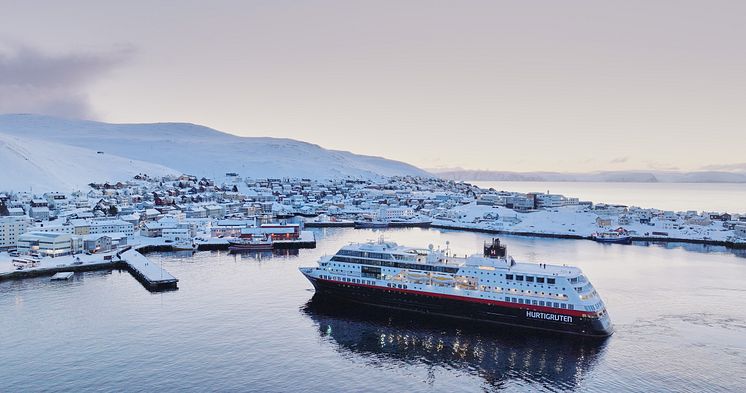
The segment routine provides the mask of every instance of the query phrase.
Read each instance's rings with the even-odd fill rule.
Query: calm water
[[[746,391],[746,258],[698,246],[688,249],[653,246],[603,245],[587,241],[503,237],[511,253],[520,260],[575,264],[584,269],[605,299],[618,332],[604,343],[434,321],[424,322],[406,315],[388,315],[362,308],[331,308],[313,299],[313,289],[297,270],[297,266],[310,265],[322,254],[335,252],[344,243],[376,238],[376,232],[346,229],[320,230],[319,248],[282,256],[235,256],[222,252],[200,252],[191,257],[180,254],[150,254],[150,258],[181,279],[178,291],[151,295],[126,272],[79,273],[71,283],[52,283],[46,278],[0,283],[0,372],[3,392],[58,391],[242,391],[275,392],[378,391],[382,392],[541,391]],[[463,253],[480,248],[486,237],[479,234],[415,229],[385,231],[387,238],[412,245],[443,244],[448,240],[455,251]]]
[[[684,211],[688,210],[725,212],[736,213],[746,213],[746,183],[612,183],[590,182],[496,182],[472,181],[471,183],[483,188],[493,188],[500,190],[523,192],[550,192],[592,201],[596,203],[612,203],[667,210]]]

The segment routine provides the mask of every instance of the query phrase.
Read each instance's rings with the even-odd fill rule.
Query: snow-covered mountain
[[[3,155],[0,159],[4,168],[11,168],[0,173],[0,189],[27,189],[30,184],[50,184],[70,186],[104,180],[121,180],[137,173],[162,174],[169,172],[187,173],[199,176],[217,177],[228,172],[236,172],[243,176],[260,177],[294,177],[323,178],[356,177],[369,178],[381,176],[406,175],[431,176],[427,172],[406,163],[341,151],[328,150],[316,145],[289,139],[262,137],[241,137],[221,132],[207,127],[185,123],[115,124],[81,120],[72,120],[39,115],[11,114],[0,116],[0,140],[4,141]],[[10,154],[11,151],[23,151],[23,154]]]
[[[441,170],[433,169],[431,172],[445,179],[469,181],[525,181],[548,182],[646,182],[653,183],[657,182],[666,183],[746,183],[746,172],[726,171],[716,171],[712,170],[691,172],[663,171],[609,171],[578,173],[539,172],[516,172],[471,170],[455,169]]]
[[[92,150],[43,140],[12,136],[0,133],[0,191],[47,191],[54,190],[66,192],[85,189],[87,183],[129,179],[139,173],[147,173],[153,176],[160,176],[179,173],[175,170],[156,164],[134,160],[110,154],[100,154]]]

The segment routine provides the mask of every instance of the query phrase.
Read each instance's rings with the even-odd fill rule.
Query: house
[[[739,225],[735,227],[734,232],[735,236],[742,239],[746,239],[746,225]]]
[[[225,209],[223,206],[217,205],[209,205],[204,208],[206,212],[207,217],[212,218],[223,218],[225,215]]]
[[[596,218],[596,223],[598,227],[610,227],[612,224],[612,220],[611,218],[607,218],[601,217],[600,216]]]
[[[83,250],[94,253],[97,252],[107,252],[112,250],[112,237],[105,235],[98,235],[94,234],[83,237]]]
[[[9,207],[8,210],[9,216],[17,216],[15,217],[25,216],[25,212],[24,212],[23,208],[19,207]]]
[[[29,210],[29,216],[36,220],[44,221],[49,220],[50,214],[50,209],[46,206],[32,206]]]

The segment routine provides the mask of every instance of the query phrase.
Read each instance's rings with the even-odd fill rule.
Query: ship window
[[[532,304],[535,305],[537,305],[537,301],[536,300],[532,300]]]
[[[555,302],[554,301],[554,306],[555,308],[559,308],[559,303]]]
[[[511,280],[513,279],[513,275],[511,274],[506,274],[506,278],[507,280]]]
[[[569,304],[568,307],[570,310],[574,310],[574,306],[571,304]]]
[[[512,302],[517,303],[517,299],[516,298],[512,298]]]
[[[564,309],[566,309],[566,305],[563,303],[562,305],[561,303],[561,308]]]
[[[532,276],[526,276],[526,281],[529,282],[534,282],[534,277]]]
[[[537,277],[536,280],[539,283],[544,283],[545,281],[543,277]]]
[[[548,284],[553,285],[555,284],[555,279],[553,278],[548,278],[547,281]]]
[[[542,306],[544,306],[544,301],[539,301],[539,305]]]
[[[524,276],[520,275],[516,275],[515,278],[518,281],[522,281],[524,280]]]

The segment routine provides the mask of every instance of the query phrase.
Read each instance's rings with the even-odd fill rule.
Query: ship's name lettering
[[[526,311],[526,315],[530,318],[550,320],[563,322],[572,323],[572,316],[547,313],[534,311]]]

